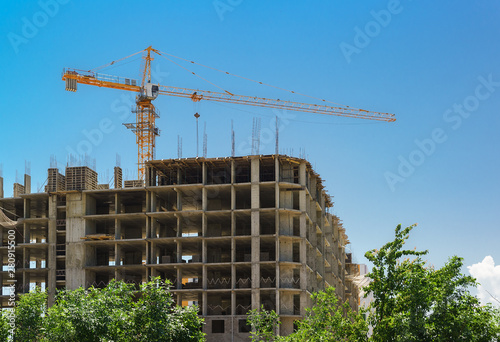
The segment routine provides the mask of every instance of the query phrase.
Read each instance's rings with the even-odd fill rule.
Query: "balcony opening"
[[[275,265],[265,265],[261,264],[260,267],[260,287],[263,288],[275,288],[276,286],[276,272]]]
[[[250,186],[243,185],[241,186],[236,186],[235,189],[235,194],[236,198],[235,202],[235,209],[251,209],[251,190]]]
[[[207,195],[207,210],[211,211],[230,210],[231,208],[231,186],[226,186],[224,187],[206,187]]]
[[[173,216],[169,216],[156,219],[154,227],[153,237],[160,238],[177,237],[177,217]]]
[[[260,226],[260,235],[271,235],[276,234],[276,222],[275,213],[273,212],[261,212],[259,216]]]
[[[263,305],[265,310],[271,311],[272,310],[276,311],[276,297],[274,293],[269,293],[261,292],[261,305]]]
[[[181,249],[182,253],[181,262],[184,263],[197,263],[202,262],[202,255],[201,257],[202,249],[202,243],[199,241],[195,241],[195,242],[183,240],[181,243]]]
[[[251,310],[251,294],[248,290],[244,292],[238,292],[236,295],[236,315],[245,315],[248,313],[247,312]],[[247,292],[249,293],[244,293]]]
[[[251,234],[251,217],[250,213],[246,213],[236,212],[235,215],[235,235],[240,236],[250,236]]]
[[[185,211],[202,210],[202,193],[201,189],[185,189],[179,190],[180,200],[180,210]]]
[[[207,241],[207,253],[208,263],[220,263],[231,262],[231,245],[230,241]]]
[[[202,214],[192,214],[190,215],[184,215],[180,217],[180,232],[181,237],[197,237],[202,236]]]
[[[208,289],[232,289],[231,278],[231,268],[228,266],[221,267],[215,266],[207,267],[207,283]]]
[[[222,292],[211,292],[207,294],[207,315],[231,315],[231,294],[226,291]]]
[[[121,234],[120,239],[144,239],[146,236],[146,220],[143,218],[133,218],[135,219],[121,220]]]
[[[180,179],[180,184],[202,184],[203,180],[202,173],[202,166],[198,164],[199,165],[191,165],[188,167],[179,169]]]
[[[207,175],[207,184],[231,184],[231,169],[230,165],[225,162],[213,162],[211,163],[206,163]]]
[[[202,289],[202,266],[194,266],[183,267],[181,271],[182,277],[181,281],[182,289]]]
[[[248,239],[242,240],[236,240],[235,257],[235,262],[251,262],[252,257],[251,252],[251,241],[248,237]]]
[[[235,183],[247,183],[251,182],[251,178],[250,174],[251,174],[250,160],[240,160],[235,162]]]
[[[176,263],[177,261],[177,243],[173,242],[174,243],[168,243],[164,244],[162,243],[157,244],[155,249],[154,251],[156,258],[156,264],[165,264]]]
[[[274,208],[276,207],[275,198],[275,187],[273,183],[272,186],[261,185],[260,188],[260,197],[259,195],[260,201],[260,208]]]
[[[230,213],[225,214],[210,215],[208,212],[207,217],[207,226],[206,237],[214,237],[231,236],[231,217]]]
[[[273,160],[262,160],[259,167],[260,175],[260,182],[274,182],[275,180],[275,161]]]
[[[235,287],[237,288],[241,288],[250,289],[252,285],[252,277],[251,266],[249,265],[238,265],[236,268],[236,283]]]
[[[274,239],[274,238],[269,239],[261,238],[260,245],[260,261],[262,262],[271,261],[275,261],[276,259],[276,243]]]
[[[172,189],[163,189],[160,191],[159,189],[157,195],[156,208],[154,208],[154,211],[159,212],[163,212],[176,211],[178,210],[177,205],[177,193]]]

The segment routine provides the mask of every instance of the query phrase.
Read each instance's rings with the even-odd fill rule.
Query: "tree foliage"
[[[341,305],[335,293],[335,288],[329,287],[324,291],[320,291],[311,295],[314,305],[310,308],[306,308],[306,317],[301,321],[297,321],[298,326],[297,331],[287,336],[275,336],[275,332],[279,323],[279,316],[273,311],[268,311],[261,307],[261,310],[253,310],[248,313],[247,321],[252,327],[252,341],[274,341],[287,342],[310,341],[334,342],[341,341],[349,342],[362,341],[367,341],[368,326],[361,313],[353,312],[347,302]]]
[[[265,309],[262,304],[260,310],[256,309],[252,310],[247,313],[247,321],[253,330],[249,333],[251,334],[251,340],[255,342],[260,341],[274,341],[276,336],[275,335],[278,325],[280,324],[279,317],[274,310],[269,311]]]
[[[47,295],[38,289],[30,293],[21,295],[15,311],[16,319],[15,341],[95,342],[100,341],[148,341],[173,342],[204,341],[204,335],[201,331],[203,321],[198,315],[198,307],[182,307],[176,306],[169,290],[170,284],[163,281],[159,278],[154,278],[150,282],[143,284],[137,289],[135,285],[113,280],[103,289],[95,288],[58,291],[54,305],[47,309]],[[3,326],[0,321],[0,330]]]
[[[365,292],[373,292],[374,300],[371,306],[373,310],[368,320],[374,328],[372,341],[496,341],[499,337],[499,324],[495,319],[497,311],[490,306],[481,306],[477,298],[470,294],[469,288],[477,286],[475,279],[461,274],[464,259],[454,256],[439,270],[428,265],[421,257],[429,252],[425,251],[407,250],[402,249],[414,225],[404,228],[399,225],[395,231],[395,240],[384,245],[380,250],[368,251],[365,255],[374,265],[372,272],[367,275],[373,281],[365,288]]]
[[[375,342],[432,341],[444,342],[455,341],[476,341],[481,342],[500,341],[500,312],[490,305],[481,305],[478,299],[470,293],[469,289],[478,285],[473,277],[462,275],[463,258],[453,257],[440,269],[429,266],[422,258],[428,251],[407,250],[403,248],[414,226],[403,228],[399,225],[395,231],[395,238],[377,250],[368,251],[365,255],[374,265],[372,272],[367,275],[373,281],[364,289],[365,293],[373,293],[374,300],[371,304],[367,321],[364,321],[362,314],[358,312],[352,312],[348,304],[339,305],[333,287],[312,295],[315,305],[308,310],[305,318],[298,323],[298,330],[287,337],[276,337],[276,341],[371,341]],[[257,315],[269,315],[264,309],[259,312],[253,310],[248,321],[263,323],[251,325],[256,329],[253,336],[259,337],[262,328],[267,332],[272,331],[277,324],[270,320],[260,319]],[[368,322],[373,328],[373,333],[368,338]]]
[[[298,322],[298,328],[296,332],[283,339],[283,341],[325,341],[342,341],[344,342],[367,341],[368,326],[361,313],[353,312],[348,302],[340,304],[333,287],[329,287],[324,291],[320,291],[311,295],[314,305],[310,308],[306,309],[306,316],[303,320]]]
[[[46,293],[37,288],[35,290],[25,295],[21,296],[15,307],[15,329],[14,331],[15,341],[36,341],[41,338],[43,330],[43,318],[46,313],[46,303],[47,297]]]

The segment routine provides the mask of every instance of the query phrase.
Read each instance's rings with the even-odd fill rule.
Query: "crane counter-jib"
[[[138,92],[142,89],[137,84],[137,80],[129,78],[97,73],[86,71],[82,71],[74,69],[64,69],[63,73],[62,80],[66,82],[66,90],[76,91],[76,85],[75,81],[78,83],[110,88]],[[72,83],[71,80],[75,80]]]

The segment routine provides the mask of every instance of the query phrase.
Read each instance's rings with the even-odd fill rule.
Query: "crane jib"
[[[227,93],[222,93],[184,88],[164,86],[159,86],[160,89],[158,93],[164,95],[188,98],[196,102],[203,100],[255,106],[295,111],[327,115],[341,116],[364,119],[392,122],[396,120],[394,114],[369,111],[361,109],[346,107],[337,107],[288,101],[247,96],[243,95],[235,95]],[[79,83],[87,84],[132,91],[141,91],[140,86],[137,86],[137,81],[133,79],[109,75],[78,71],[74,69],[68,69],[64,74],[63,79],[67,79],[67,90],[76,91],[76,83],[68,81],[74,79]]]

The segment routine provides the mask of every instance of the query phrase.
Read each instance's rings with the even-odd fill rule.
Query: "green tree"
[[[92,287],[87,290],[81,288],[74,290],[63,290],[58,293],[55,304],[48,311],[45,321],[45,335],[47,340],[54,341],[77,341],[81,342],[102,341],[126,341],[130,339],[128,332],[130,324],[133,306],[134,286],[120,281],[112,280],[105,288],[101,289]]]
[[[36,288],[34,291],[20,296],[15,308],[15,319],[14,341],[39,341],[43,332],[43,318],[46,312],[47,304],[47,296],[45,291],[41,291],[40,288]]]
[[[279,317],[274,310],[269,311],[265,309],[262,304],[260,310],[257,309],[251,310],[247,313],[247,320],[248,324],[252,327],[251,336],[251,340],[255,342],[262,341],[274,341],[276,336],[276,331],[279,324],[280,324]]]
[[[137,288],[135,285],[113,280],[103,289],[92,287],[88,289],[64,290],[58,292],[54,305],[46,310],[47,294],[39,290],[22,295],[15,309],[16,320],[15,341],[79,342],[114,341],[126,342],[131,341],[176,341],[183,342],[204,340],[204,334],[201,330],[204,320],[198,316],[197,306],[184,308],[175,305],[168,284],[157,277]],[[0,337],[3,337],[4,321],[0,320]]]
[[[298,322],[298,328],[296,332],[283,339],[283,341],[333,341],[360,342],[367,341],[368,325],[361,312],[353,312],[348,302],[340,305],[334,287],[329,287],[324,291],[320,291],[311,295],[314,305],[310,308],[306,308],[306,316],[303,320]]]
[[[463,263],[462,258],[452,257],[443,268],[437,270],[429,266],[420,258],[428,251],[404,250],[403,247],[414,225],[403,229],[399,224],[395,231],[395,240],[384,245],[380,250],[368,251],[365,255],[374,265],[372,272],[367,275],[373,280],[365,289],[366,293],[373,292],[374,300],[371,305],[372,311],[369,320],[373,327],[372,340],[377,342],[396,341],[496,341],[499,337],[499,328],[495,310],[490,306],[481,306],[477,298],[470,294],[469,289],[478,285],[473,278],[460,273]]]
[[[297,331],[287,336],[276,337],[275,333],[279,320],[278,315],[273,311],[266,311],[263,306],[260,310],[253,310],[248,313],[248,322],[252,327],[252,341],[272,341],[274,340],[282,342],[311,341],[335,342],[333,341],[358,342],[367,341],[368,325],[361,313],[355,312],[351,309],[348,302],[341,305],[333,287],[329,287],[324,291],[320,291],[311,295],[314,305],[310,308],[306,308],[306,315],[304,319],[297,322],[298,327]]]
[[[9,324],[9,319],[8,315],[4,312],[3,311],[0,315],[0,341],[7,341],[10,334],[10,330],[11,328]]]
[[[135,336],[134,341],[177,341],[181,342],[194,341],[204,341],[204,334],[201,330],[204,321],[198,315],[198,306],[186,307],[185,308],[174,305],[174,301],[171,292],[169,291],[170,283],[163,281],[158,277],[145,284],[141,285],[140,291],[141,295],[134,305],[134,313],[133,322],[135,329]]]

